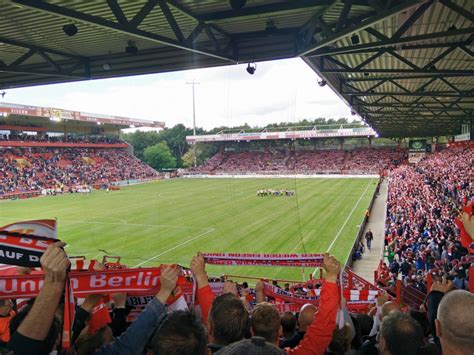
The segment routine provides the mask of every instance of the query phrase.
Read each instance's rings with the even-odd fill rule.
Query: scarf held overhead
[[[126,293],[130,295],[141,296],[155,295],[159,291],[161,268],[116,269],[94,271],[71,271],[69,274],[69,281],[75,297],[83,297],[92,294]],[[27,298],[36,297],[44,282],[44,273],[39,274],[2,276],[0,279],[0,299],[21,298]],[[183,275],[178,277],[178,285],[184,289],[188,289],[188,283]]]
[[[250,266],[264,266],[297,267],[321,267],[323,263],[323,254],[276,254],[254,253],[203,253],[206,263],[216,265],[241,266],[247,265]]]

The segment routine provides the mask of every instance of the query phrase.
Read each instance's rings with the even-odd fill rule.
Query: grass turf
[[[122,261],[129,266],[151,266],[163,263],[178,263],[188,266],[190,258],[198,251],[207,252],[258,252],[281,253],[323,252],[329,249],[341,260],[345,260],[350,251],[360,223],[376,186],[376,179],[178,179],[162,181],[127,187],[119,191],[96,191],[88,195],[64,195],[25,200],[0,202],[0,225],[28,219],[57,218],[59,226],[58,237],[68,243],[67,251],[69,255],[83,255],[89,258],[101,258],[104,252],[122,256]],[[302,279],[301,270],[296,268],[228,267],[208,266],[209,273],[215,275],[224,273],[254,276]],[[296,190],[298,196],[284,197],[256,197],[256,190],[268,188]],[[307,277],[312,270],[306,270]]]

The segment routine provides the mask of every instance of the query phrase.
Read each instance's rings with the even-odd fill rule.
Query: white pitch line
[[[206,228],[193,227],[181,226],[172,225],[156,224],[145,224],[133,223],[129,223],[125,221],[125,225],[129,226],[146,227],[157,227],[168,228],[185,229],[206,230],[208,229]],[[82,224],[88,224],[109,225],[124,225],[124,223],[101,222],[88,221],[84,221],[70,220],[59,219],[58,221],[63,223]]]
[[[352,216],[358,205],[366,193],[373,180],[372,178],[366,188],[361,195],[351,211],[343,224],[337,233],[332,242],[328,248],[326,252],[328,253],[331,249],[344,229],[344,228]],[[313,273],[313,277],[315,275],[318,268],[316,268]]]
[[[135,268],[147,263],[148,262],[153,260],[176,249],[193,241],[211,232],[216,231],[214,230],[216,229],[212,228],[196,236],[177,245],[158,254],[134,266]]]

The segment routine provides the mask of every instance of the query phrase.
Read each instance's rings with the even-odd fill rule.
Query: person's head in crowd
[[[392,301],[387,301],[389,302],[385,302],[382,307],[382,311],[381,315],[382,319],[387,316],[391,314],[392,313],[401,311],[400,310],[400,308],[398,304]]]
[[[314,314],[316,313],[317,309],[314,305],[310,304],[304,304],[300,310],[298,321],[298,327],[299,331],[306,332],[307,329],[311,324],[314,318]]]
[[[61,321],[56,317],[54,317],[49,331],[47,337],[41,342],[42,350],[41,354],[48,354],[53,351],[55,347],[59,340],[61,329]],[[9,324],[10,334],[15,333],[32,308],[33,304],[31,303],[26,306],[14,316],[11,320]]]
[[[267,355],[283,355],[286,353],[274,345],[268,342],[267,343],[263,337],[254,336],[248,339],[243,339],[239,341],[227,346],[215,353],[218,355],[246,355],[250,354]]]
[[[12,310],[12,301],[10,300],[0,300],[0,317],[5,317],[9,316]]]
[[[379,350],[381,355],[417,355],[420,347],[423,345],[423,333],[421,328],[417,322],[408,315],[401,312],[392,312],[383,318],[381,325],[379,344]]]
[[[280,317],[281,327],[282,325],[283,338],[288,339],[292,337],[295,334],[296,330],[297,320],[295,315],[291,312],[287,311],[287,312],[282,313]]]
[[[160,328],[153,338],[152,345],[154,355],[203,355],[207,353],[207,333],[202,323],[189,311],[174,311],[168,318]]]
[[[344,355],[351,347],[352,338],[351,335],[351,330],[350,325],[346,323],[342,328],[336,327],[333,332],[333,336],[330,345],[329,343],[327,354],[336,355]]]
[[[113,335],[112,330],[109,326],[105,325],[90,335],[88,326],[84,328],[75,343],[75,345],[77,350],[76,355],[85,355],[92,354],[106,344],[113,340]]]
[[[278,339],[282,332],[281,322],[279,313],[275,306],[266,302],[264,302],[257,305],[252,312],[250,320],[250,331],[253,336],[259,336],[263,338],[268,342],[273,344],[278,345]]]
[[[472,312],[474,309],[474,294],[464,290],[455,290],[446,294],[442,299],[438,308],[437,319],[435,320],[436,330],[436,334],[440,340],[442,348],[444,354],[462,355],[467,354],[472,355],[474,348],[474,322]]]
[[[209,316],[208,323],[209,339],[211,343],[222,345],[227,345],[237,341],[243,339],[249,328],[249,316],[247,311],[241,300],[237,298],[232,294],[226,293],[215,298],[213,302]]]

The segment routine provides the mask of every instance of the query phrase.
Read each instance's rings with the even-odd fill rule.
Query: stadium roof
[[[146,127],[165,128],[164,122],[142,120],[138,119],[84,112],[74,111],[57,108],[32,106],[0,102],[0,129],[15,129],[14,127],[25,130],[29,127],[33,131],[37,131],[45,128],[54,131],[62,131],[64,126],[58,127],[57,122],[74,122],[76,127],[87,127],[99,125],[103,125],[120,129],[134,127]]]
[[[229,1],[192,0],[92,1],[34,0],[13,0],[0,2],[0,88],[8,88],[62,82],[161,72],[303,56],[304,60],[358,113],[383,136],[421,136],[460,133],[461,122],[471,122],[474,105],[473,90],[472,41],[474,17],[471,0],[441,0],[437,1],[407,0],[249,0],[242,9],[232,9]],[[74,23],[79,32],[70,38],[63,31],[63,26]]]

